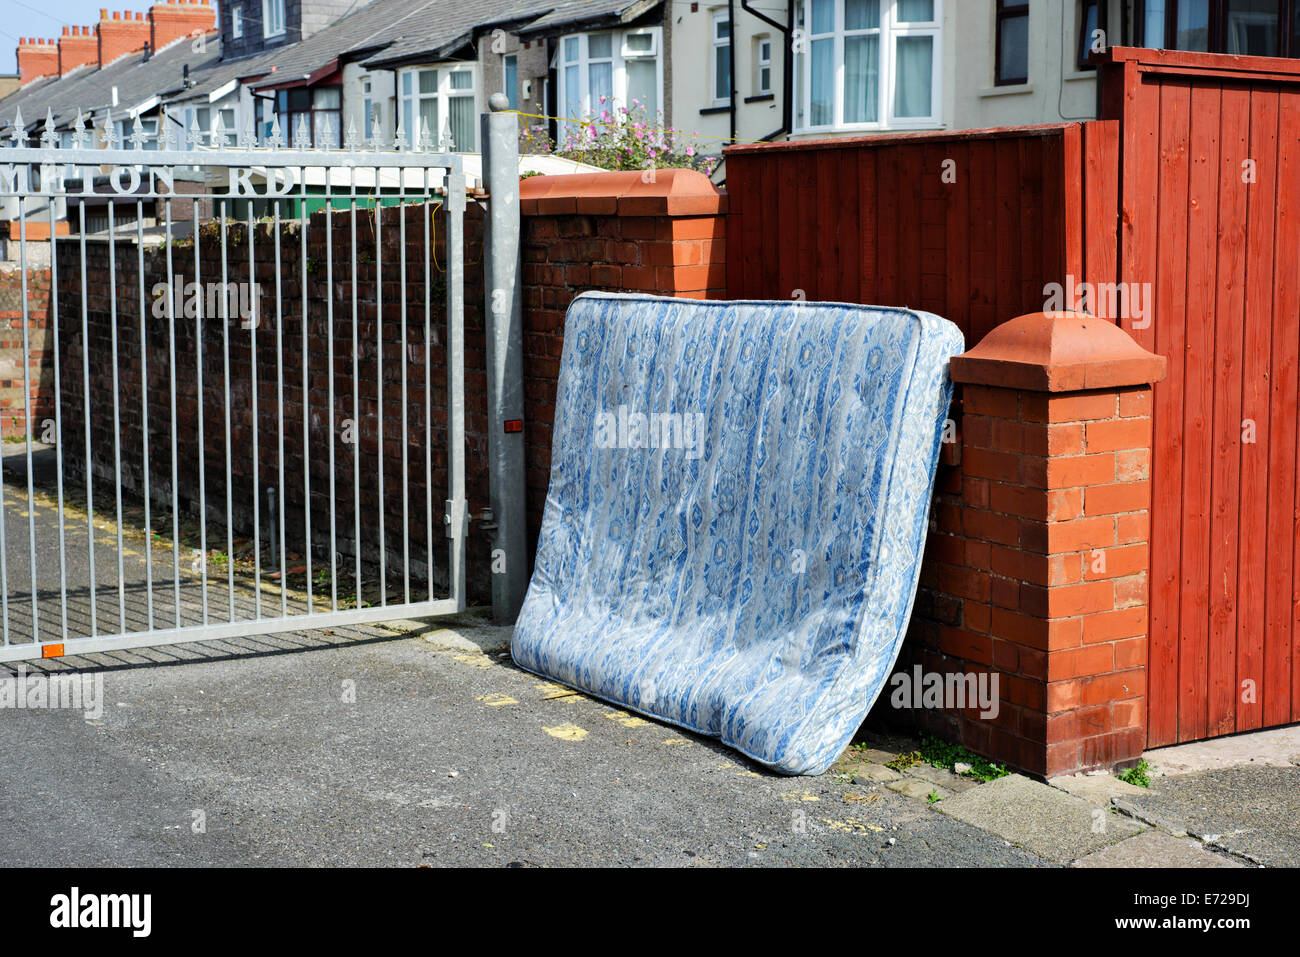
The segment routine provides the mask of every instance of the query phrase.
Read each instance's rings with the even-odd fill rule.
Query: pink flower
[[[695,151],[694,147],[688,146],[685,151],[685,153],[688,157],[692,157],[695,155]]]

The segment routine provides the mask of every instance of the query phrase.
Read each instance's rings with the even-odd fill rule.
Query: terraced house
[[[692,138],[697,149],[717,154],[728,141],[801,139],[898,131],[977,128],[1093,118],[1098,114],[1095,53],[1114,45],[1275,56],[1300,54],[1300,17],[1295,0],[762,0],[384,0],[226,0],[220,5],[169,0],[141,13],[103,11],[96,25],[67,27],[56,40],[23,39],[17,48],[21,88],[0,100],[0,124],[20,117],[33,136],[50,116],[60,143],[68,143],[78,117],[99,129],[111,115],[119,138],[130,136],[138,119],[146,136],[155,136],[163,119],[210,142],[252,129],[265,138],[277,121],[286,141],[301,138],[317,147],[339,147],[350,125],[361,139],[478,151],[476,118],[493,92],[504,92],[525,125],[540,127],[561,142],[582,123],[628,106],[652,125],[669,126]]]

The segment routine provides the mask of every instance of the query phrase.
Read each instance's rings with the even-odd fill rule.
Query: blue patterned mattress
[[[887,680],[903,639],[916,590],[941,437],[951,394],[947,360],[965,349],[960,331],[944,319],[922,312],[828,303],[690,301],[647,296],[584,293],[568,310],[554,424],[552,468],[534,574],[513,634],[512,655],[521,667],[627,708],[714,737],[783,774],[824,772],[846,747]]]

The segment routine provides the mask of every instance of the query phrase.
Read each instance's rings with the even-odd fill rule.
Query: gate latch
[[[469,520],[467,499],[446,500],[446,510],[444,518],[447,538],[460,539],[465,535]]]

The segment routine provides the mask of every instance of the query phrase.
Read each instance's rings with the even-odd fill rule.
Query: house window
[[[159,149],[158,138],[158,118],[141,118],[141,132],[146,138],[142,148],[146,150],[155,151]],[[119,142],[123,148],[132,148],[130,137],[135,134],[135,119],[126,119],[117,122]]]
[[[1223,49],[1225,53],[1234,54],[1272,56],[1280,55],[1279,0],[1229,0],[1224,4],[1223,29]]]
[[[796,130],[915,128],[939,125],[941,0],[800,0],[796,5],[796,26],[806,41],[795,54]]]
[[[447,65],[434,68],[420,68],[403,71],[400,80],[402,123],[408,146],[427,142],[435,146],[445,145],[449,138],[452,149],[471,152],[475,150],[476,89],[472,67]]]
[[[304,128],[311,145],[316,148],[338,148],[341,141],[341,89],[337,85],[317,88],[301,87],[276,91],[276,108],[283,138],[287,143],[292,144],[296,141],[300,127]]]
[[[726,105],[730,101],[731,91],[731,26],[727,9],[713,11],[711,22],[711,42],[710,65],[712,100],[714,106]]]
[[[662,91],[662,75],[659,54],[660,28],[656,27],[621,33],[580,34],[560,38],[556,61],[559,84],[558,98],[565,120],[576,120],[598,115],[619,106],[644,113],[646,120],[654,121],[658,114]],[[559,124],[562,138],[571,124],[563,121]]]
[[[518,109],[518,88],[517,55],[513,54],[503,55],[503,91],[508,99],[509,109]]]
[[[285,0],[262,0],[263,24],[263,35],[267,38],[283,35],[285,31]]]
[[[234,4],[231,8],[231,25],[232,37],[237,39],[242,38],[244,34],[243,25],[243,13],[242,4]]]
[[[1090,70],[1095,69],[1094,65],[1089,61],[1094,40],[1094,32],[1099,29],[1097,0],[1082,0],[1080,7],[1080,24],[1079,39],[1076,60],[1076,67],[1080,70]]]
[[[374,95],[373,78],[366,76],[360,79],[362,102],[362,113],[360,119],[362,128],[358,132],[362,141],[370,144],[373,140],[373,132],[375,125],[379,124],[382,131],[382,111],[381,106],[376,100]]]
[[[1023,0],[997,0],[996,23],[995,85],[1013,85],[1028,83],[1028,42],[1029,10],[1028,3]]]
[[[1145,0],[1141,16],[1142,32],[1141,41],[1145,46],[1186,51],[1268,56],[1300,56],[1300,5],[1291,0]],[[1291,34],[1285,29],[1288,22],[1292,25]]]
[[[771,38],[765,34],[758,36],[755,40],[755,52],[754,56],[755,68],[755,77],[754,88],[757,96],[772,93],[772,76],[771,59],[772,47]]]

